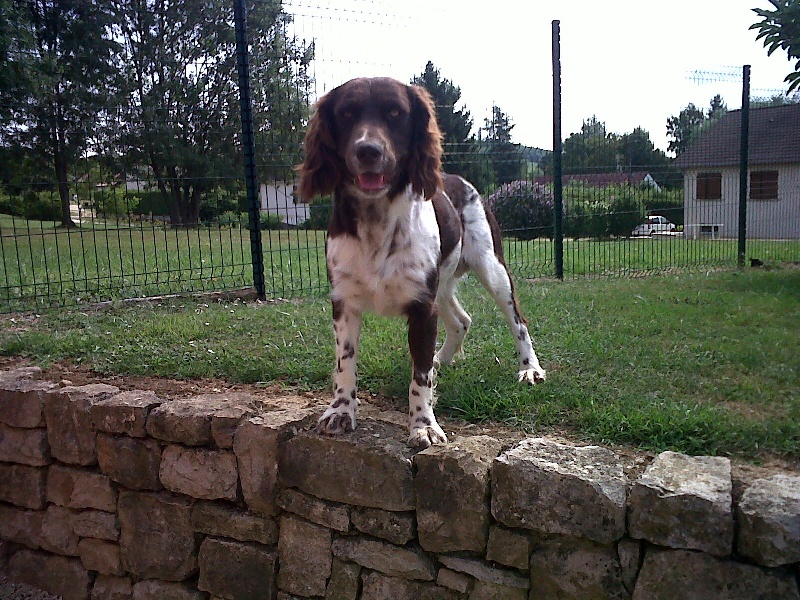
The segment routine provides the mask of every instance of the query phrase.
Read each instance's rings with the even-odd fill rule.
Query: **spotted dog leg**
[[[518,381],[534,384],[544,381],[546,377],[546,372],[541,366],[534,350],[526,322],[519,309],[511,278],[504,264],[495,255],[486,255],[481,262],[472,268],[481,282],[490,293],[503,314],[508,324],[515,342],[519,360]]]
[[[319,420],[316,428],[319,433],[333,435],[354,430],[356,426],[357,400],[357,359],[362,317],[360,313],[346,310],[340,301],[334,301],[333,305],[334,327],[336,347],[336,365],[333,376],[333,385],[334,393],[332,402]]]
[[[409,346],[412,359],[412,378],[409,388],[409,434],[408,445],[417,448],[425,448],[435,444],[447,444],[447,437],[437,422],[433,410],[434,402],[434,378],[433,359],[436,341],[438,315],[435,306],[431,303],[416,303],[408,312],[408,332]]]
[[[446,334],[444,343],[437,353],[434,360],[435,366],[448,365],[453,363],[455,358],[463,354],[462,345],[471,324],[471,319],[459,302],[455,294],[456,280],[454,276],[450,280],[440,285],[437,301]]]

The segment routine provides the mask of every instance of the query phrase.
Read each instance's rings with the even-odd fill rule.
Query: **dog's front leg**
[[[413,447],[428,447],[434,444],[447,444],[447,437],[437,422],[433,412],[434,400],[434,376],[433,361],[436,342],[438,313],[434,304],[418,302],[408,310],[408,335],[410,352],[412,360],[412,378],[409,389],[409,435],[408,444]]]
[[[336,356],[336,363],[333,376],[333,400],[317,423],[317,432],[324,434],[333,435],[354,430],[356,426],[357,400],[357,362],[362,316],[360,312],[348,309],[343,302],[334,300],[333,305],[333,323],[335,336]]]

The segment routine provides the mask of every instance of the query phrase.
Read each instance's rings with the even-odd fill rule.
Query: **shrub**
[[[62,217],[61,203],[59,195],[53,192],[37,192],[33,190],[28,190],[22,195],[23,207],[23,214],[18,216],[23,216],[28,219],[43,221],[61,221]]]
[[[603,187],[590,186],[582,182],[572,182],[564,187],[565,218],[564,225],[565,236],[573,238],[588,237],[598,239],[629,236],[632,230],[645,219],[646,213],[643,197],[644,193],[637,188],[626,184]]]
[[[169,206],[159,189],[153,190],[137,191],[136,195],[139,199],[138,206],[132,211],[136,214],[170,215]]]
[[[118,219],[129,216],[135,212],[139,205],[141,199],[136,195],[130,195],[124,192],[106,191],[94,193],[94,203],[98,215],[107,219]]]
[[[554,203],[552,192],[549,188],[526,180],[518,180],[510,183],[501,185],[488,199],[488,203],[495,215],[501,228],[505,234],[523,240],[527,240],[543,237],[552,238],[553,234]]]
[[[232,211],[227,211],[215,218],[213,222],[222,227],[237,227],[239,226],[246,227],[248,220],[248,215],[244,213]]]
[[[326,197],[318,198],[312,201],[309,206],[309,217],[303,225],[306,229],[319,230],[327,230],[332,212],[333,198],[327,195]]]

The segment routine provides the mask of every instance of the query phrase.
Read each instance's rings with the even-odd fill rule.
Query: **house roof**
[[[780,106],[751,109],[749,123],[748,164],[753,165],[800,163],[800,103]],[[678,169],[685,170],[700,167],[715,167],[738,166],[740,161],[739,155],[741,132],[741,109],[728,112],[709,128],[701,133],[697,140],[673,162]]]
[[[634,185],[639,184],[647,180],[649,173],[645,171],[635,171],[631,172],[621,171],[616,172],[602,173],[567,174],[562,176],[562,181],[565,183],[576,181],[583,182],[593,186],[604,187],[616,184],[629,184]],[[553,182],[552,176],[541,176],[535,178],[535,183],[542,184],[548,184]]]

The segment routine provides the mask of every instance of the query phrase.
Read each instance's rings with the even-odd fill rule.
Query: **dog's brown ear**
[[[411,108],[411,115],[413,127],[413,134],[408,167],[413,191],[422,195],[427,199],[431,199],[437,190],[442,187],[441,170],[442,148],[442,135],[437,123],[434,103],[429,93],[423,88],[419,86],[408,86]]]
[[[321,98],[316,104],[312,112],[307,129],[305,139],[305,155],[304,162],[296,168],[300,178],[299,192],[302,199],[309,201],[318,195],[326,195],[332,193],[339,183],[343,174],[344,165],[336,150],[336,143],[333,132],[334,125],[333,116],[334,90]]]

